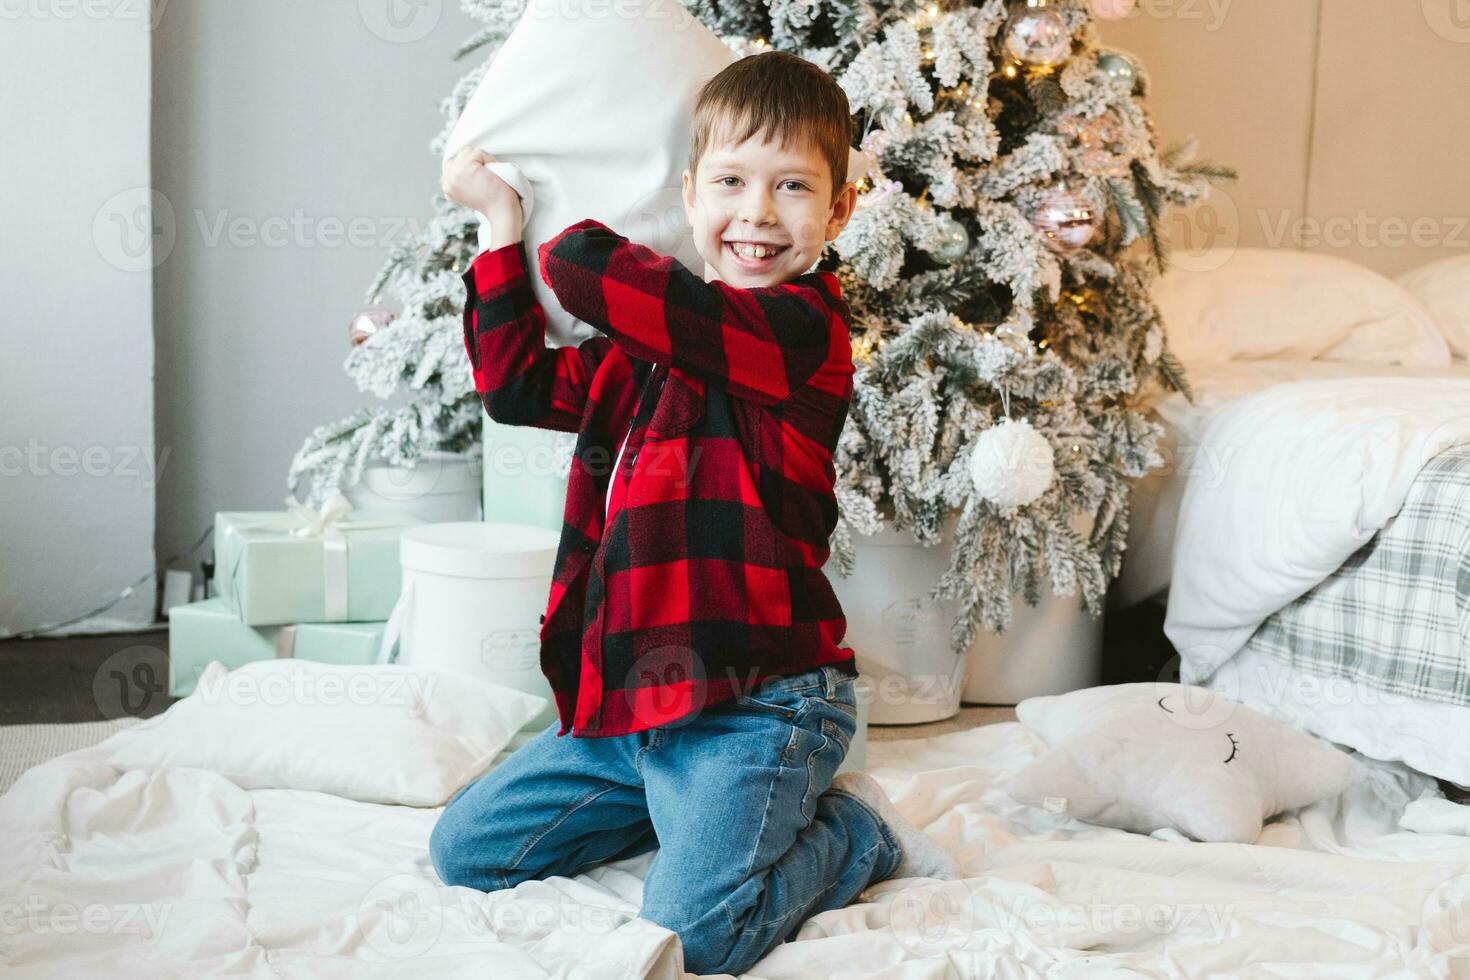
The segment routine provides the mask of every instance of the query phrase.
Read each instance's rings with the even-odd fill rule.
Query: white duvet
[[[1189,480],[1180,506],[1173,553],[1173,576],[1164,631],[1180,654],[1180,681],[1199,684],[1241,647],[1267,617],[1321,582],[1398,513],[1418,472],[1434,455],[1470,440],[1470,380],[1383,376],[1284,383],[1235,401],[1215,415],[1201,437],[1199,450],[1217,463],[1218,480]]]
[[[1445,801],[1431,781],[1399,765],[1365,761],[1366,778],[1342,797],[1281,816],[1255,845],[1199,844],[1165,831],[1148,837],[1093,827],[1009,800],[1004,783],[1042,748],[1018,722],[923,739],[869,744],[868,765],[905,814],[959,854],[965,878],[948,884],[911,878],[878,883],[851,906],[814,917],[747,976],[768,978],[1133,977],[1457,977],[1470,971],[1470,810]],[[7,977],[608,977],[681,977],[682,955],[675,935],[636,917],[651,853],[568,878],[553,878],[490,894],[439,885],[426,852],[437,809],[352,801],[307,790],[244,789],[205,768],[115,769],[105,743],[35,767],[0,802],[0,972]]]
[[[1272,385],[1224,402],[1218,391],[1203,431],[1178,433],[1191,452],[1173,536],[1165,633],[1181,655],[1181,681],[1200,684],[1241,647],[1266,618],[1325,579],[1397,513],[1421,467],[1437,453],[1470,440],[1470,375],[1411,376],[1408,372],[1358,367],[1374,376],[1314,378]],[[1248,382],[1253,371],[1261,372],[1255,383],[1272,376],[1263,368],[1236,366],[1230,377]]]
[[[1458,380],[1470,386],[1470,365],[1459,361],[1448,367],[1357,364],[1352,362],[1259,360],[1187,364],[1186,370],[1195,396],[1192,404],[1179,393],[1161,392],[1150,400],[1150,407],[1165,427],[1165,437],[1160,446],[1166,465],[1149,473],[1135,484],[1126,555],[1120,574],[1109,589],[1109,604],[1124,609],[1150,598],[1162,600],[1170,585],[1177,521],[1184,492],[1189,482],[1200,481],[1207,487],[1217,487],[1233,457],[1228,447],[1221,453],[1200,443],[1212,420],[1226,407],[1247,396],[1276,385],[1300,381],[1374,377],[1389,385],[1399,378],[1422,377]]]

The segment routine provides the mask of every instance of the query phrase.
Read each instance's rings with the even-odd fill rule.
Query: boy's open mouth
[[[790,246],[725,240],[722,246],[735,260],[741,267],[753,270],[759,270],[771,264],[775,258],[785,251]]]

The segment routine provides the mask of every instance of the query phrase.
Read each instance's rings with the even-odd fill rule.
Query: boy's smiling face
[[[815,264],[828,242],[835,239],[852,215],[856,200],[856,187],[848,181],[833,200],[830,166],[813,144],[782,146],[761,140],[759,132],[741,144],[713,143],[697,163],[697,174],[683,171],[683,200],[698,251],[705,260],[704,280],[719,280],[740,288],[776,285],[800,276]],[[751,246],[763,246],[766,257],[751,254]]]

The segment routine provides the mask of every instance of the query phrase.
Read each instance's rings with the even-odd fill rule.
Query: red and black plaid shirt
[[[671,723],[750,689],[766,678],[801,673],[830,663],[856,676],[853,651],[840,645],[847,623],[823,569],[837,515],[832,456],[850,406],[853,373],[846,304],[832,272],[808,272],[784,284],[748,289],[705,281],[687,268],[587,218],[539,247],[540,273],[567,312],[602,332],[574,347],[547,348],[544,311],[532,293],[522,242],[480,253],[465,274],[464,338],[477,390],[489,415],[500,423],[578,432],[552,585],[541,628],[541,666],[554,691],[563,734],[602,738]],[[625,435],[626,445],[616,474],[609,473]]]

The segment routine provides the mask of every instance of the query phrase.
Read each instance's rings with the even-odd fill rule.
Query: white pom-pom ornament
[[[1051,484],[1056,476],[1051,444],[1025,420],[1003,418],[979,436],[970,458],[970,475],[978,495],[998,506],[1009,507],[1025,505],[1037,499]]]

